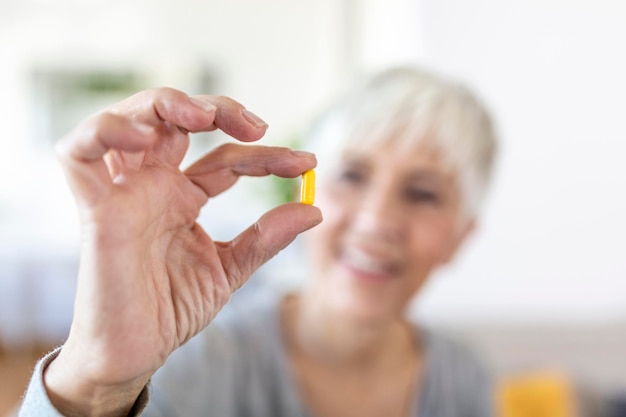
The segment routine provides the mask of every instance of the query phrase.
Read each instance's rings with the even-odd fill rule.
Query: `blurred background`
[[[167,86],[193,93],[223,94],[234,97],[271,124],[263,143],[293,145],[308,121],[357,76],[394,64],[417,63],[466,82],[481,95],[493,112],[502,140],[500,157],[480,228],[455,263],[433,279],[410,313],[469,342],[483,354],[502,378],[537,378],[552,387],[542,391],[552,398],[574,392],[577,402],[592,403],[596,395],[617,397],[626,390],[626,145],[626,55],[626,3],[622,0],[319,0],[313,1],[257,0],[0,0],[0,345],[0,415],[20,398],[35,358],[64,339],[71,319],[78,251],[78,230],[74,205],[53,152],[54,142],[84,117],[140,89]],[[272,179],[251,179],[210,203],[200,220],[216,239],[228,239],[281,199]],[[288,284],[298,276],[297,243],[260,270],[256,280],[271,279]],[[215,134],[194,137],[189,158],[197,156],[225,138]]]

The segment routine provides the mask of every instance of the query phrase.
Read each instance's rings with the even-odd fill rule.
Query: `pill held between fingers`
[[[315,193],[315,174],[314,170],[308,170],[303,173],[301,179],[301,183],[300,202],[304,204],[310,205],[314,205]]]

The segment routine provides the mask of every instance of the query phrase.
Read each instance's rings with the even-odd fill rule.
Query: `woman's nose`
[[[380,239],[384,239],[388,241],[401,239],[406,228],[406,224],[400,203],[391,190],[381,189],[372,189],[363,196],[354,214],[353,223],[354,228],[368,238]]]

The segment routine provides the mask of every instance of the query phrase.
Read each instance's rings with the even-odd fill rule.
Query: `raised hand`
[[[208,325],[236,289],[245,283],[253,271],[292,241],[297,235],[321,222],[321,214],[317,208],[297,203],[287,204],[271,210],[230,242],[215,242],[196,222],[200,209],[206,202],[234,184],[240,175],[296,177],[317,164],[313,155],[283,148],[254,146],[229,143],[208,153],[183,172],[179,167],[189,145],[188,133],[220,129],[240,141],[254,141],[263,136],[268,125],[237,102],[226,97],[206,96],[190,97],[173,89],[158,89],[139,93],[86,120],[58,144],[58,153],[78,205],[81,223],[81,260],[73,323],[66,343],[45,374],[46,387],[55,406],[66,415],[125,415],[150,377],[165,361],[169,354]]]

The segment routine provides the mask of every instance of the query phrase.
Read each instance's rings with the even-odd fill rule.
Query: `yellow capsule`
[[[315,174],[314,170],[308,170],[302,174],[301,183],[300,202],[304,204],[313,205],[315,197]]]

